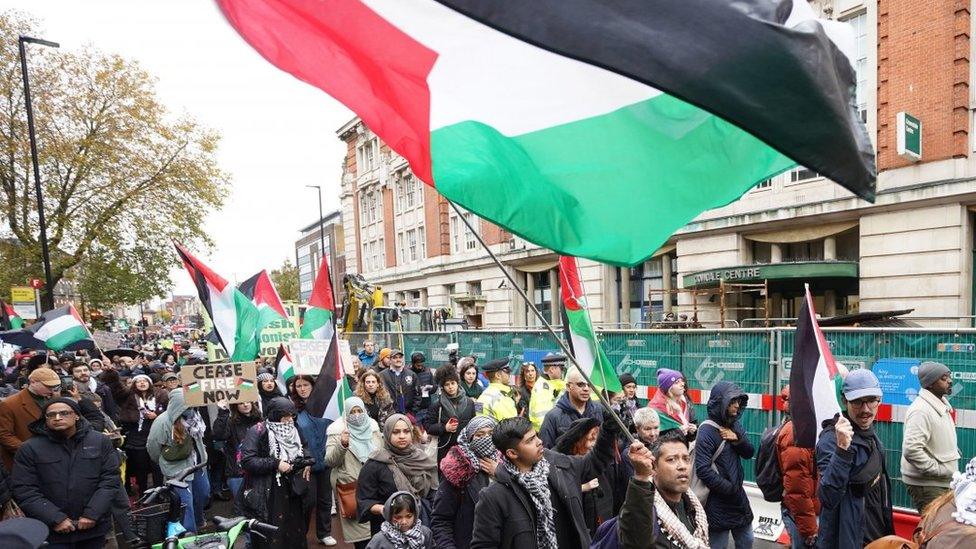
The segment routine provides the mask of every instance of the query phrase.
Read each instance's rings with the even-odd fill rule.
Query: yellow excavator
[[[382,287],[368,282],[361,274],[347,274],[344,278],[345,295],[342,303],[341,324],[345,333],[364,333],[413,332],[434,331],[436,327],[444,324],[437,321],[447,319],[450,315],[449,310],[420,307],[407,307],[401,301],[390,306],[385,306]]]

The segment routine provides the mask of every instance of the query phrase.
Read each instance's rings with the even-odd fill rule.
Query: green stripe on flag
[[[86,339],[90,337],[87,328],[76,324],[68,328],[52,335],[44,341],[47,348],[55,351],[59,351],[72,344]]]
[[[680,423],[663,412],[657,411],[660,422],[660,433],[672,429],[680,429],[681,425]]]
[[[236,319],[236,332],[234,336],[235,343],[233,355],[229,358],[231,362],[251,361],[257,358],[260,352],[259,326],[260,314],[257,308],[250,299],[240,291],[235,289],[234,300]]]
[[[586,372],[594,386],[613,392],[618,392],[622,390],[621,384],[614,368],[603,350],[601,345],[597,342],[588,313],[586,309],[573,310],[566,310],[566,315],[571,333],[586,340],[590,347],[591,352],[594,350],[592,371]],[[574,348],[578,361],[580,358],[580,352]],[[581,364],[584,368],[590,366],[586,364]]]
[[[327,339],[331,334],[333,318],[333,314],[331,310],[315,307],[311,307],[306,310],[301,328],[300,338],[305,339]]]

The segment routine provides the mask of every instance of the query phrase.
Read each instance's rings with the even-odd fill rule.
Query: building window
[[[865,11],[843,20],[853,27],[855,38],[855,57],[854,64],[856,79],[856,102],[861,121],[867,123],[867,92],[868,58],[867,15]]]
[[[378,145],[376,139],[371,139],[357,148],[357,163],[361,173],[369,172],[376,167],[376,158]]]
[[[530,273],[526,276],[532,276],[534,280],[534,292],[532,296],[533,303],[542,316],[547,319],[551,318],[552,304],[551,287],[550,282],[549,271],[540,271],[542,272]],[[535,319],[533,314],[527,310],[527,318],[534,319],[529,322],[533,323],[538,319]]]
[[[805,167],[800,166],[790,171],[790,182],[795,183],[819,177],[818,173]]]
[[[772,187],[772,180],[771,178],[762,181],[755,185],[754,190],[758,190],[767,189]]]
[[[451,247],[453,253],[457,253],[469,251],[477,249],[478,245],[476,237],[468,228],[465,223],[458,218],[456,214],[452,214],[450,223],[451,229]],[[476,230],[479,229],[480,221],[478,217],[469,212],[464,212],[464,217]]]
[[[417,255],[418,250],[417,243],[417,235],[415,230],[411,229],[406,232],[407,248],[407,257],[409,262],[413,262],[417,261],[418,256]]]

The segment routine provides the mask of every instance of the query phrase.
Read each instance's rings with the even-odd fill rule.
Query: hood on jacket
[[[384,504],[383,508],[382,515],[387,522],[392,522],[392,503],[394,499],[403,494],[410,496],[414,501],[416,510],[415,515],[415,521],[419,522],[420,520],[421,504],[419,499],[411,493],[407,491],[397,491],[388,498]]]
[[[741,411],[744,410],[748,401],[748,396],[734,383],[723,381],[715,385],[711,390],[710,396],[707,405],[707,412],[710,419],[723,426],[729,427],[741,418]],[[730,420],[727,416],[727,411],[730,404],[736,399],[740,399],[740,414],[735,418]]]
[[[600,423],[595,418],[587,417],[575,420],[567,431],[558,437],[553,448],[557,452],[567,455],[572,455],[573,447],[582,439],[594,428],[599,427]]]
[[[180,387],[170,391],[168,395],[169,398],[165,415],[165,422],[169,427],[171,432],[176,420],[185,412],[188,407],[186,404],[182,387]]]

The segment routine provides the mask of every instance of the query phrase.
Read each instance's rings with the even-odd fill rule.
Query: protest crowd
[[[310,535],[327,547],[343,541],[358,548],[720,548],[753,546],[753,515],[744,486],[744,462],[758,454],[757,481],[768,500],[781,502],[782,518],[794,548],[914,547],[892,539],[891,469],[873,425],[883,391],[870,370],[852,370],[839,388],[842,413],[825,422],[813,448],[798,446],[804,426],[792,419],[788,386],[779,397],[785,420],[752,445],[740,420],[749,397],[734,383],[721,382],[710,388],[705,417],[696,417],[687,394],[689,381],[681,372],[658,369],[656,393],[645,405],[638,401],[634,376],[620,375],[621,392],[608,395],[617,420],[594,398],[593,389],[564,355],[549,353],[538,365],[527,361],[515,377],[506,358],[484,362],[452,352],[450,361],[430,369],[422,352],[410,356],[366,342],[352,360],[356,371],[346,378],[351,390],[338,421],[326,421],[305,409],[318,381],[315,376],[293,375],[282,388],[275,364],[257,360],[258,400],[189,407],[178,374],[182,368],[207,362],[202,352],[134,348],[132,355],[107,356],[84,351],[58,354],[21,349],[5,366],[0,407],[0,504],[4,519],[25,516],[48,526],[47,546],[61,548],[140,546],[132,521],[134,504],[143,493],[201,464],[179,489],[183,528],[190,534],[207,530],[207,511],[216,501],[227,501],[235,514],[279,526],[275,534],[249,537],[253,547],[307,547]],[[976,459],[961,468],[950,401],[952,374],[944,364],[926,361],[918,370],[921,392],[907,413],[900,471],[921,518],[917,535],[932,547],[976,547]]]

